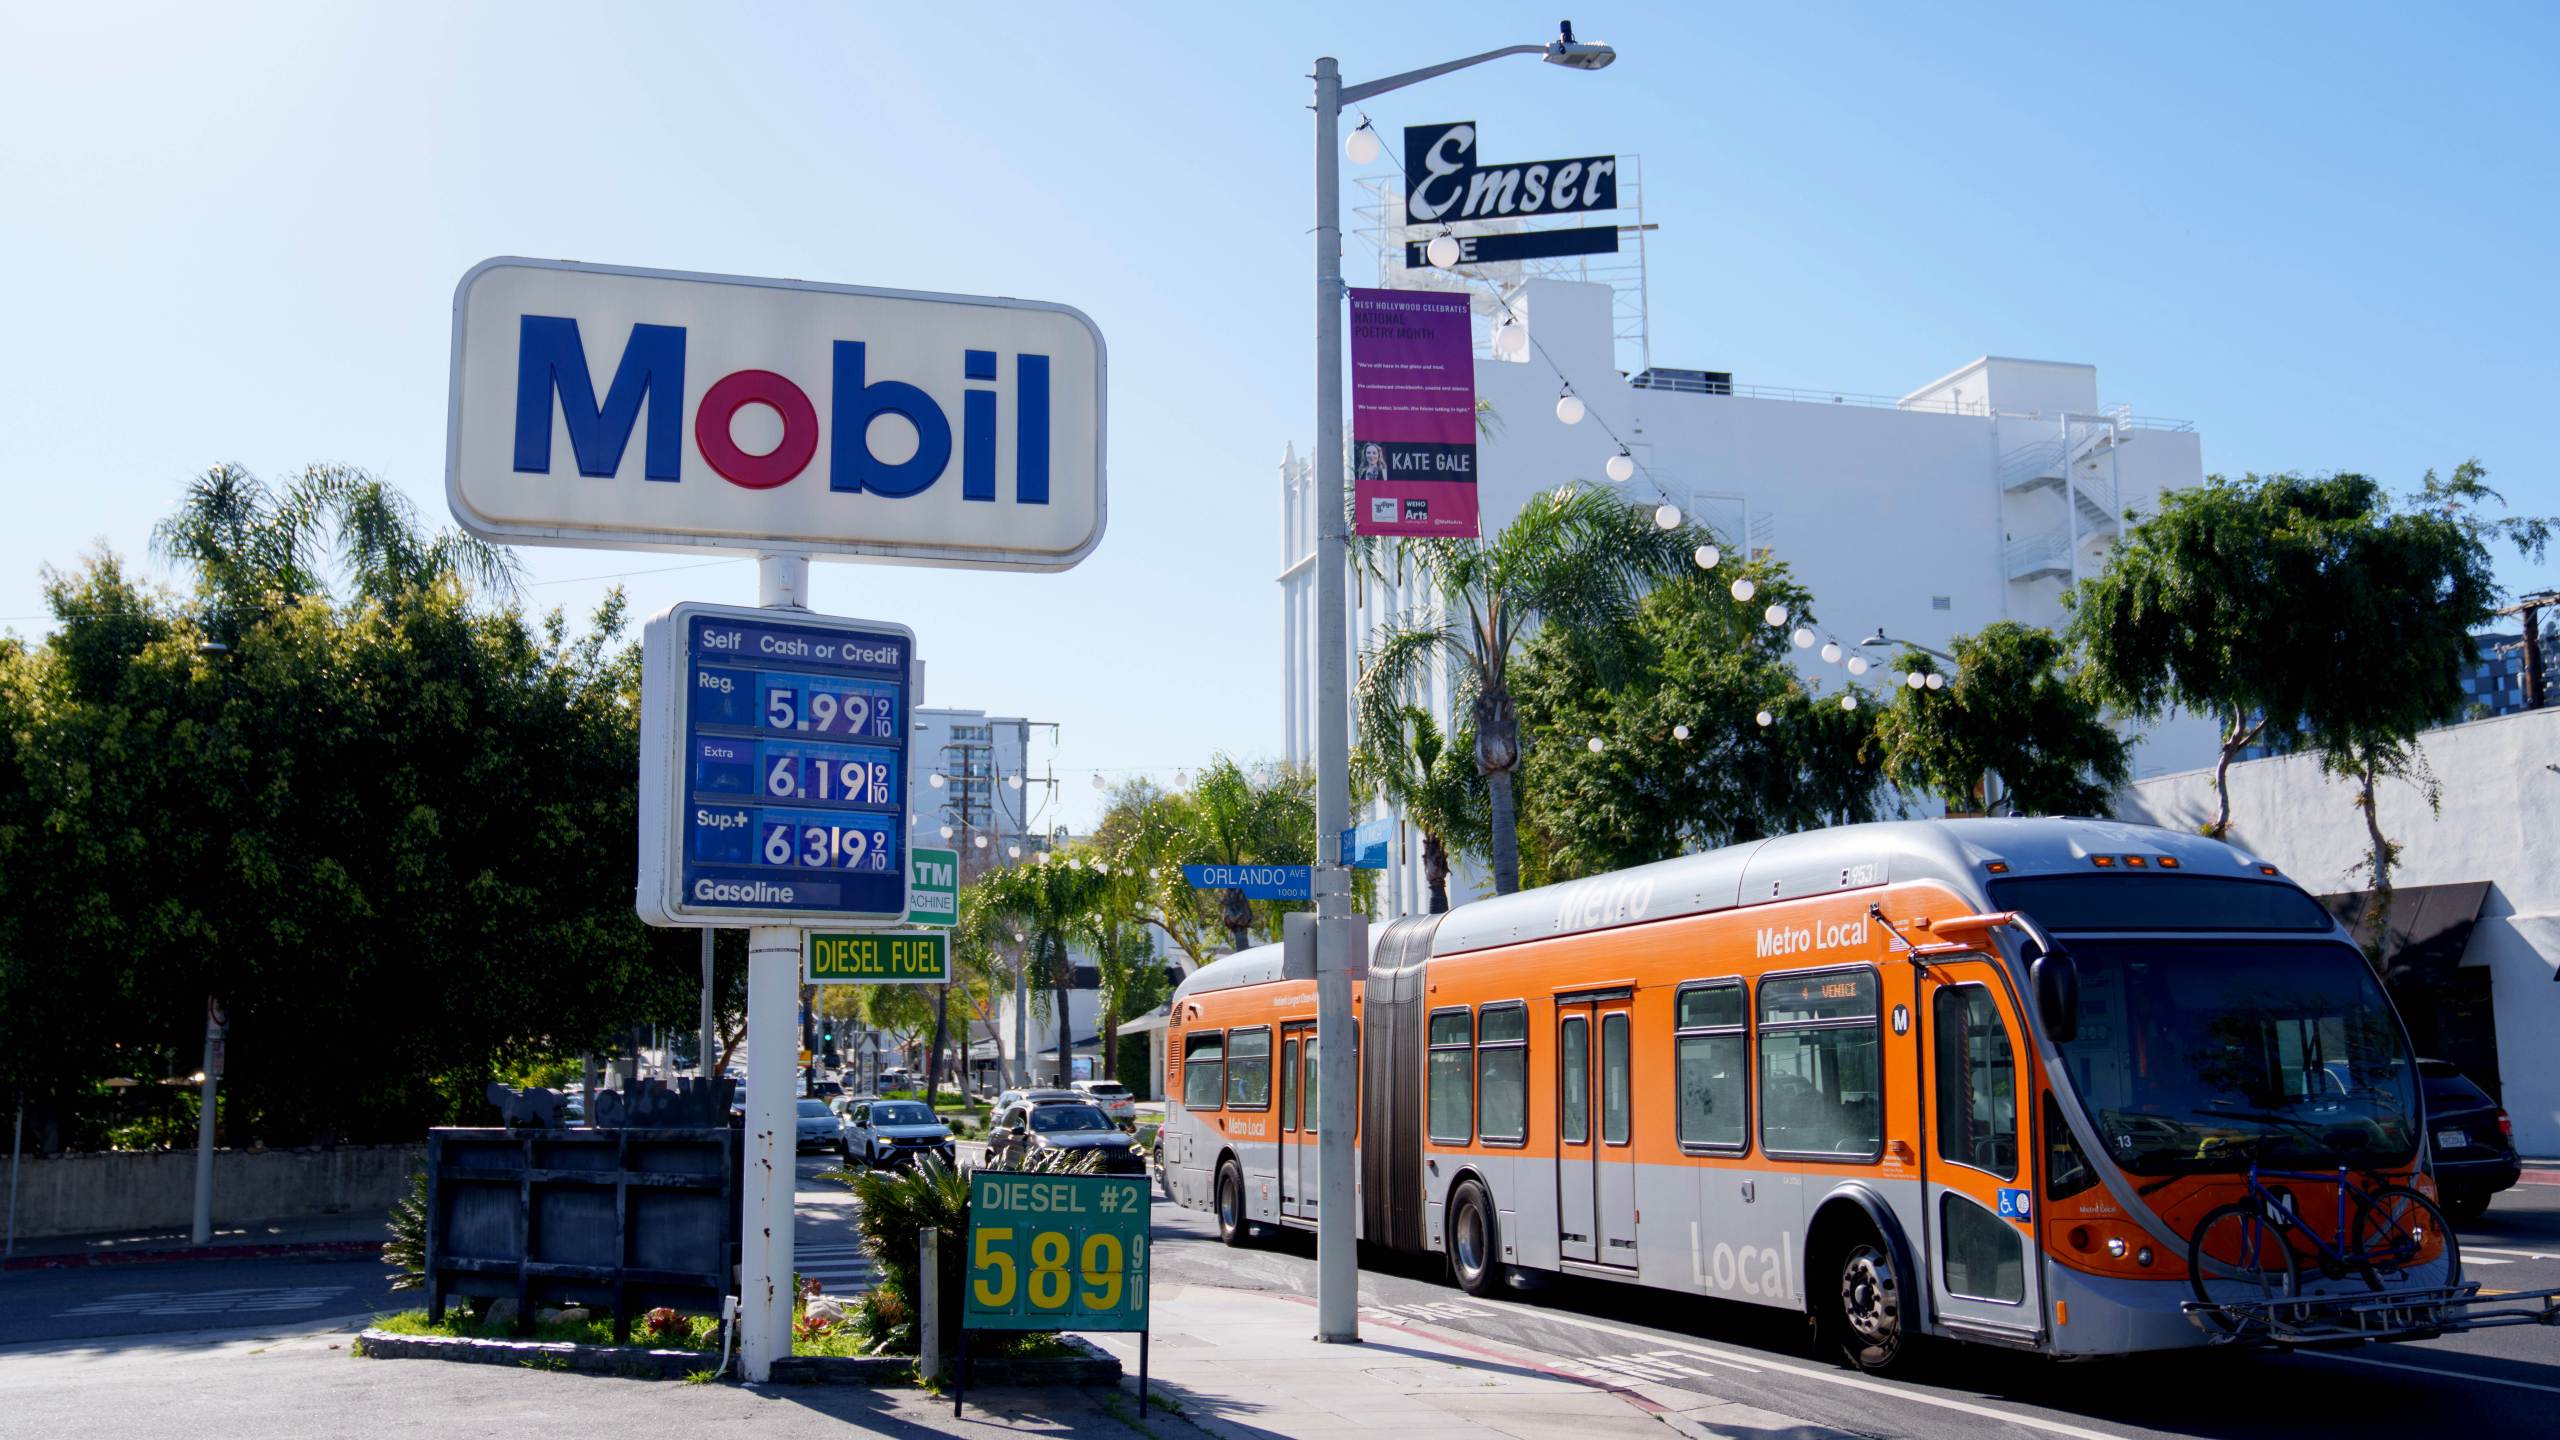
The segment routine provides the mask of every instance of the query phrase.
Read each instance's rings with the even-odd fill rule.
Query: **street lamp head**
[[[1857,643],[1861,647],[1870,647],[1885,643],[1887,637],[1879,630],[1868,635]]]
[[[1613,63],[1616,57],[1613,47],[1604,42],[1582,42],[1575,38],[1570,20],[1561,22],[1559,36],[1547,46],[1543,57],[1547,62],[1581,70],[1600,70]]]

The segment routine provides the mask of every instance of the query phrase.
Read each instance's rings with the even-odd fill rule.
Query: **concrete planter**
[[[561,1370],[574,1373],[653,1379],[679,1379],[719,1364],[718,1353],[641,1347],[395,1334],[369,1328],[358,1336],[359,1354],[370,1359],[423,1359]],[[1059,1339],[1076,1354],[1027,1358],[993,1357],[973,1361],[967,1382],[973,1387],[1116,1387],[1123,1373],[1119,1358],[1071,1334]],[[878,1388],[913,1384],[914,1358],[901,1356],[860,1357],[794,1356],[775,1361],[772,1383],[850,1385]]]
[[[639,1347],[456,1337],[400,1335],[368,1328],[358,1336],[359,1354],[371,1359],[424,1359],[560,1370],[575,1373],[654,1379],[678,1379],[719,1364],[718,1352]]]

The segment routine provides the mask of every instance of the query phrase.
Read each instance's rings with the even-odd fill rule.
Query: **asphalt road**
[[[322,1320],[408,1307],[414,1301],[390,1292],[386,1267],[374,1256],[321,1255],[114,1265],[0,1272],[0,1347],[33,1342],[147,1340],[184,1332],[232,1330],[247,1327],[293,1328]]]
[[[1765,1309],[1569,1278],[1536,1293],[1486,1301],[1467,1298],[1434,1266],[1363,1272],[1363,1308],[1374,1319],[1410,1319],[1531,1348],[1576,1373],[1681,1386],[1866,1435],[1945,1440],[2048,1436],[2325,1437],[2457,1435],[2466,1440],[2552,1435],[2560,1394],[2560,1330],[2520,1326],[2419,1343],[2311,1354],[2192,1352],[2067,1364],[1970,1347],[1948,1352],[1924,1381],[1880,1381],[1857,1375],[1815,1353],[1802,1322]],[[1159,1201],[1155,1209],[1157,1275],[1168,1279],[1313,1294],[1314,1238],[1293,1232],[1241,1251],[1219,1246],[1207,1215]],[[2524,1290],[2560,1286],[2560,1187],[2518,1187],[2464,1234],[2467,1270],[2491,1289]]]

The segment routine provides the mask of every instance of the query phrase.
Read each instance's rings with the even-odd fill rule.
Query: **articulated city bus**
[[[2417,1076],[2406,1032],[2368,964],[2322,905],[2271,866],[2227,844],[2153,828],[2079,819],[1882,822],[1772,839],[1391,922],[1374,932],[1367,974],[1354,986],[1358,1229],[1364,1243],[1441,1256],[1470,1294],[1563,1272],[1807,1313],[1855,1365],[1890,1371],[1927,1335],[2082,1357],[2244,1339],[2396,1338],[2468,1324],[2455,1241],[2412,1188],[2430,1192]],[[1161,1163],[1176,1201],[1213,1212],[1229,1244],[1268,1226],[1313,1227],[1318,1205],[1316,986],[1284,977],[1280,946],[1224,957],[1186,979],[1171,1003]],[[2421,1241],[2378,1281],[2371,1266],[2323,1261],[2310,1231],[2347,1245],[2379,1188],[2396,1185]],[[2272,1303],[2218,1307],[2189,1273],[2190,1241],[2210,1213],[2257,1194],[2269,1197],[2202,1253],[2209,1277]],[[2252,1192],[2252,1163],[2282,1176]]]

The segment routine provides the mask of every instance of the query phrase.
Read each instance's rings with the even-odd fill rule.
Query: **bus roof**
[[[1441,919],[1430,949],[1435,956],[1657,920],[1915,881],[1936,881],[1979,903],[1991,862],[2001,862],[2010,876],[2090,872],[2093,856],[2172,856],[2186,873],[2259,878],[2265,862],[2230,845],[2181,831],[2111,820],[2033,817],[1890,821],[1835,827],[1741,844],[1458,906]],[[1268,944],[1223,957],[1185,979],[1176,997],[1281,979],[1281,948]],[[1370,927],[1373,950],[1385,926]]]

